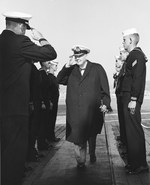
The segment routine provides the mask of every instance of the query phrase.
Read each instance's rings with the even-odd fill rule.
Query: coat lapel
[[[84,72],[83,76],[81,76],[80,83],[82,83],[82,82],[87,76],[91,69],[92,65],[92,63],[88,61],[87,66]]]
[[[84,72],[83,77],[81,74],[78,66],[76,65],[72,73],[72,75],[76,77],[78,80],[80,85],[82,83],[85,78],[86,78],[92,67],[92,63],[89,61],[88,60],[87,66]]]
[[[78,80],[79,82],[81,78],[80,70],[79,72],[79,67],[76,65],[73,70],[72,73],[72,75],[76,77]]]

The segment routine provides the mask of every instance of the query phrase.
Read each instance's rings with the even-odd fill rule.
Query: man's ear
[[[18,24],[20,28],[23,27],[23,23],[18,23]]]
[[[130,44],[132,44],[133,40],[131,36],[129,39],[130,39]]]
[[[23,29],[23,23],[19,23],[18,26],[22,32]]]

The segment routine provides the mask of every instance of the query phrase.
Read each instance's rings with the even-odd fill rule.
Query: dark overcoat
[[[101,132],[102,127],[103,123],[103,115],[99,109],[102,99],[104,104],[108,107],[110,106],[110,97],[109,86],[107,77],[106,73],[104,69],[100,64],[92,63],[88,61],[86,69],[82,77],[77,64],[69,68],[64,67],[58,74],[57,79],[60,84],[67,85],[66,102],[66,138],[67,140],[76,144],[81,144],[87,141],[89,137],[97,134]]]

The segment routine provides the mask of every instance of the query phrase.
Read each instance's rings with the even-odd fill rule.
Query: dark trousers
[[[127,147],[128,159],[128,163],[133,167],[131,168],[135,168],[135,169],[141,166],[143,166],[147,164],[146,159],[146,152],[145,141],[145,137],[143,129],[141,125],[141,114],[140,109],[141,111],[141,106],[139,102],[137,102],[135,112],[134,114],[131,114],[128,108],[128,105],[130,101],[130,93],[125,93],[124,92],[122,102],[123,100],[123,109],[125,121],[126,134],[127,138]]]
[[[30,113],[29,124],[29,139],[28,154],[27,159],[29,159],[35,156],[36,154],[37,156],[37,152],[35,148],[36,141],[39,133],[40,126],[41,114],[40,116],[41,112],[41,104],[37,102],[37,103],[34,104],[34,111],[33,109]]]
[[[49,116],[49,122],[47,126],[47,133],[46,136],[47,134],[47,139],[50,140],[52,139],[52,141],[55,137],[55,128],[57,115],[58,107],[58,100],[57,100],[53,102],[53,106],[51,110],[50,111],[50,116],[49,114],[50,118]]]
[[[28,141],[28,116],[6,116],[8,117],[3,117],[1,120],[1,134],[2,154],[1,159],[2,167],[1,165],[2,177],[2,185],[20,185],[24,172],[24,167],[26,158]]]
[[[44,109],[41,109],[40,114],[40,120],[38,132],[37,142],[37,146],[39,150],[44,148],[48,146],[46,142],[47,136],[47,125],[49,124],[50,120],[50,109],[48,108]]]
[[[120,135],[121,141],[125,146],[127,143],[126,134],[125,123],[123,111],[123,109],[122,96],[118,94],[116,94],[117,101],[117,105],[118,117],[119,123]]]
[[[97,135],[93,136],[88,139],[89,149],[89,153],[90,155],[95,156],[96,144],[96,139]]]

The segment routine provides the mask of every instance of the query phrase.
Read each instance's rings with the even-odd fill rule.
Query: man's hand
[[[42,107],[40,108],[45,109],[46,109],[46,107],[44,103],[42,103]]]
[[[50,110],[54,109],[53,108],[53,104],[50,100]]]
[[[34,40],[38,41],[43,38],[44,38],[42,34],[34,28],[31,29],[32,34],[33,35],[31,35]]]
[[[106,106],[107,105],[102,105],[99,107],[101,110],[101,112],[106,113],[104,112],[108,112],[108,110]]]
[[[67,62],[65,66],[67,67],[71,67],[71,66],[76,64],[75,57],[73,55],[69,57],[69,61]]]
[[[130,111],[131,114],[134,114],[135,112],[136,105],[136,101],[130,101],[128,105],[128,107]]]

